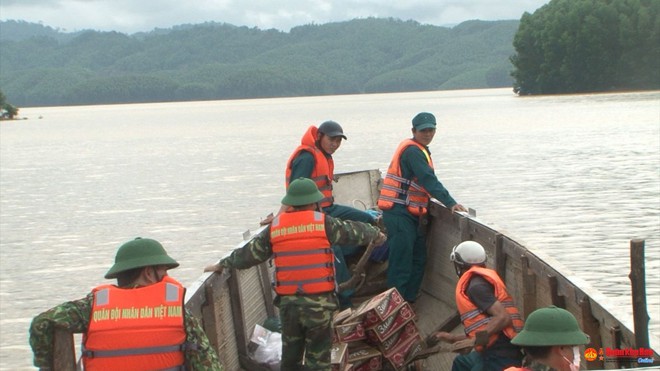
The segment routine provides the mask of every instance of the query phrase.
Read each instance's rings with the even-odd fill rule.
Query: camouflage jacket
[[[364,223],[352,221],[343,221],[326,215],[325,229],[329,242],[334,245],[366,245],[379,235],[380,230],[377,227]],[[258,235],[244,246],[233,251],[230,256],[223,259],[220,263],[223,267],[228,268],[246,269],[268,260],[273,255],[270,239],[270,228],[266,228],[263,232]]]
[[[75,333],[85,333],[89,326],[93,300],[93,296],[91,292],[85,298],[61,304],[40,314],[33,319],[29,331],[30,337],[29,341],[34,354],[34,366],[42,368],[50,367],[50,361],[53,355],[53,340],[55,327],[65,329]],[[187,349],[185,353],[186,366],[188,370],[209,370],[222,371],[222,367],[215,351],[211,345],[199,321],[186,309],[184,319],[186,335],[186,341],[193,344],[197,344],[197,350]]]
[[[526,357],[523,361],[523,366],[526,370],[533,371],[556,371],[555,369],[551,367],[530,359]]]

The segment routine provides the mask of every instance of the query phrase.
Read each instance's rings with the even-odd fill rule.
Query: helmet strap
[[[157,266],[151,266],[148,268],[150,268],[155,280],[155,283],[161,282],[164,277],[165,276],[159,276],[157,268]]]
[[[462,268],[461,264],[460,266],[457,262],[454,262],[454,268],[457,275],[459,277],[461,276],[463,272]]]
[[[581,359],[580,356],[579,347],[578,346],[574,346],[572,347],[573,353],[573,362],[568,359],[562,354],[563,359],[567,362],[569,367],[571,371],[579,371],[580,369],[580,363]]]

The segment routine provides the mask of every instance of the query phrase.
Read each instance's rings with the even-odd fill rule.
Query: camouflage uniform
[[[523,361],[523,367],[529,370],[530,371],[556,371],[555,369],[549,366],[545,365],[533,360],[526,357]]]
[[[93,302],[93,294],[89,293],[85,298],[64,303],[38,315],[33,320],[30,327],[30,342],[34,355],[34,366],[42,368],[47,368],[51,366],[49,362],[53,356],[53,340],[55,327],[65,329],[75,333],[86,333],[89,325]],[[187,342],[198,345],[196,350],[189,349],[185,351],[185,361],[187,370],[211,370],[222,371],[222,366],[199,321],[186,309],[184,317],[184,322]]]
[[[312,370],[330,370],[330,353],[332,338],[332,314],[338,308],[337,299],[335,293],[310,295],[292,295],[278,296],[274,303],[279,307],[282,326],[282,335],[283,349],[281,369],[286,371],[301,369],[301,361],[305,353],[305,369]],[[359,222],[339,220],[326,215],[326,223],[325,228],[328,240],[333,245],[366,245],[379,235],[379,229],[371,225]],[[273,254],[270,238],[270,227],[243,247],[233,251],[231,255],[220,262],[223,267],[242,269],[248,268],[268,260]]]
[[[503,371],[558,371],[551,367],[544,364],[538,362],[528,357],[523,360],[522,367],[515,367],[507,368]]]

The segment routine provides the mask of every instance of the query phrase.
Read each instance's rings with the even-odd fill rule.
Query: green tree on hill
[[[7,103],[6,98],[3,92],[0,89],[0,107],[1,113],[0,118],[5,119],[13,119],[18,113],[19,109],[11,104]]]
[[[514,91],[520,95],[590,92],[601,91],[660,88],[660,18],[660,1],[654,0],[553,0],[532,14],[524,13],[513,43],[516,53],[510,58],[513,65]]]

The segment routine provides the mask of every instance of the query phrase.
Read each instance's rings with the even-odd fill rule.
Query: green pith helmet
[[[553,306],[537,309],[529,315],[525,322],[523,330],[512,339],[510,343],[521,346],[544,346],[567,345],[581,345],[589,343],[589,337],[580,330],[576,318],[567,310]]]
[[[136,268],[151,266],[165,265],[169,269],[178,267],[179,263],[169,256],[163,247],[158,241],[151,239],[139,237],[123,244],[117,251],[115,259],[115,263],[105,275],[106,279],[116,278],[119,273]]]
[[[291,182],[287,190],[287,193],[280,203],[291,206],[301,206],[316,203],[320,201],[324,198],[323,194],[319,191],[317,185],[310,179],[301,177]]]

